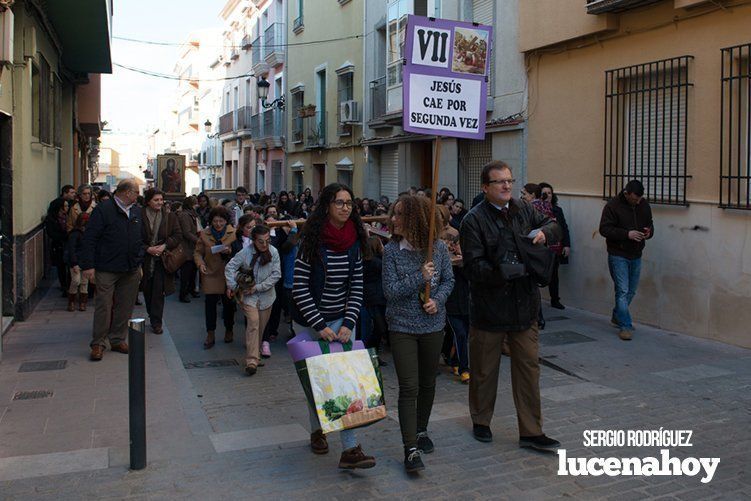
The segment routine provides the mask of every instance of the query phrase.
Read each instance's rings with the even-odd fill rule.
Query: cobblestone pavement
[[[184,305],[170,297],[166,306],[165,335],[147,338],[148,469],[138,472],[128,471],[127,356],[107,351],[99,364],[87,361],[91,313],[67,313],[55,289],[48,294],[27,322],[17,323],[5,337],[0,373],[0,499],[219,499],[228,497],[298,499],[319,496],[331,499],[384,498],[548,499],[562,496],[583,499],[665,499],[751,499],[751,474],[743,457],[751,445],[751,351],[638,325],[633,342],[621,342],[606,318],[571,309],[561,311],[546,309],[548,327],[541,335],[543,415],[545,433],[562,441],[569,457],[659,457],[659,447],[584,447],[582,432],[591,429],[616,430],[666,429],[693,430],[692,447],[671,448],[674,457],[718,457],[722,459],[711,483],[702,483],[699,476],[558,476],[558,457],[517,448],[517,430],[509,378],[509,360],[504,357],[491,445],[477,442],[471,436],[466,387],[441,366],[430,432],[437,450],[424,458],[426,469],[416,477],[405,474],[396,413],[397,381],[391,364],[382,370],[391,417],[361,431],[360,438],[366,452],[377,456],[376,468],[356,473],[337,471],[340,443],[332,436],[330,454],[316,457],[307,448],[307,416],[298,379],[282,342],[287,329],[272,346],[273,355],[252,379],[242,375],[243,326],[239,313],[234,344],[223,344],[221,327],[215,349],[203,351],[203,299]],[[39,390],[47,398],[17,399],[21,392]],[[21,365],[28,362],[65,360],[49,367]]]

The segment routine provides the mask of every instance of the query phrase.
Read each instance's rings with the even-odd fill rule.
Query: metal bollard
[[[145,393],[145,319],[138,318],[129,320],[129,334],[128,338],[129,348],[128,356],[129,402],[130,463],[130,469],[135,470],[143,470],[146,466],[146,424]]]

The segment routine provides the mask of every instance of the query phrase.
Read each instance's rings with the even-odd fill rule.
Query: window
[[[297,18],[295,18],[293,26],[293,31],[297,33],[302,30],[304,25],[303,20],[304,4],[304,0],[297,0],[297,10],[298,14]]]
[[[303,141],[303,124],[302,109],[304,105],[304,91],[302,90],[291,91],[292,103],[292,143],[299,143]]]
[[[674,205],[686,205],[686,180],[691,177],[686,174],[688,93],[693,84],[689,80],[689,66],[691,55],[606,71],[605,139],[603,193],[604,198],[616,197],[630,179],[639,179],[645,185],[645,195],[651,203]]]
[[[352,188],[352,182],[353,174],[351,170],[337,169],[337,183],[341,184],[348,187]]]
[[[337,112],[339,120],[338,121],[338,136],[347,136],[351,134],[351,129],[349,125],[341,122],[341,106],[344,102],[353,100],[353,80],[354,72],[349,71],[338,76],[338,101]]]
[[[387,84],[389,87],[401,85],[402,81],[402,62],[404,57],[407,16],[413,9],[413,4],[412,0],[397,0],[391,2],[388,7],[387,36]]]
[[[32,89],[31,93],[32,99],[32,136],[36,138],[40,138],[40,74],[38,66],[32,62]]]
[[[304,189],[303,184],[303,172],[301,171],[295,171],[294,174],[294,184],[293,188],[294,188],[296,194],[300,194],[302,193]]]
[[[62,146],[62,86],[60,78],[56,76],[53,79],[53,102],[54,112],[52,113],[53,119],[53,132],[54,136],[53,140],[55,146]]]
[[[721,54],[722,82],[720,173],[720,189],[719,206],[725,208],[751,210],[751,43],[723,49]]]

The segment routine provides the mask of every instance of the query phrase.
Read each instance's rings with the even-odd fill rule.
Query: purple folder
[[[287,344],[288,351],[294,362],[306,359],[315,356],[322,355],[321,347],[318,341],[314,341],[307,332],[303,330],[290,340]],[[344,352],[344,348],[340,342],[329,342],[330,353]],[[364,343],[357,339],[353,344],[352,350],[365,349]]]

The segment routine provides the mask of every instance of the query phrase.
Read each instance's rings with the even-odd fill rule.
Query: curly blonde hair
[[[430,217],[431,206],[429,198],[413,195],[403,195],[391,206],[388,219],[389,231],[393,234],[394,229],[392,218],[399,207],[399,217],[401,217],[403,235],[393,235],[393,240],[399,242],[404,237],[416,250],[427,251],[429,241]],[[435,242],[438,238],[438,235],[441,228],[441,221],[438,213],[436,210],[435,218],[434,233],[433,237]]]

